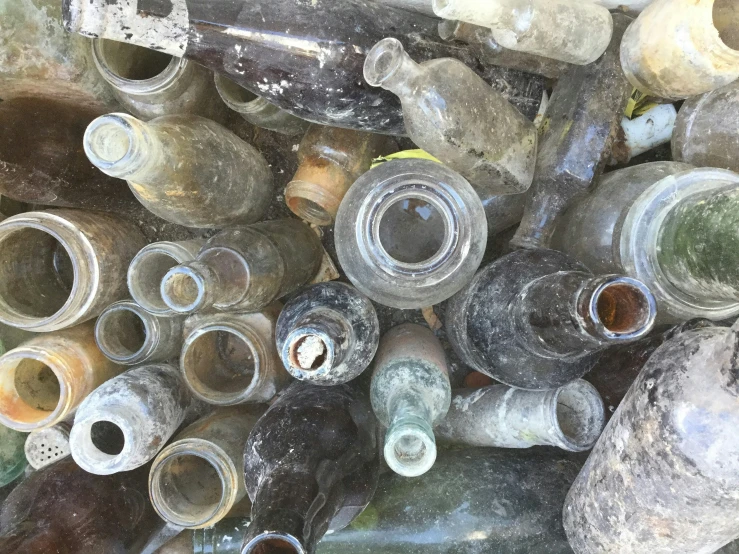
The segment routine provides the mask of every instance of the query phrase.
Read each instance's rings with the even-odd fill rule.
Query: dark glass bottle
[[[251,431],[244,452],[244,465],[247,490],[252,503],[252,521],[244,541],[243,554],[313,554],[317,543],[329,529],[337,530],[346,526],[366,507],[376,488],[379,469],[376,424],[368,399],[347,385],[324,387],[298,382],[291,386],[271,407]]]

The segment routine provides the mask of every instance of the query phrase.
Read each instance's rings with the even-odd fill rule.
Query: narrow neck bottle
[[[435,462],[437,450],[433,427],[434,416],[432,408],[422,395],[409,391],[398,394],[393,400],[388,410],[390,417],[390,424],[387,431],[384,447],[384,456],[389,466],[397,473],[407,476],[414,476],[421,475],[430,469]]]
[[[423,73],[422,67],[416,62],[411,57],[405,50],[401,42],[396,39],[384,39],[372,48],[365,61],[364,70],[365,79],[371,86],[379,86],[392,92],[403,100],[413,94],[414,81]]]
[[[288,360],[286,366],[296,378],[303,378],[310,379],[310,375],[325,368],[329,371],[344,364],[349,352],[350,346],[356,341],[350,326],[331,310],[317,310],[304,316],[298,323],[295,329],[288,335],[281,353],[283,360]]]

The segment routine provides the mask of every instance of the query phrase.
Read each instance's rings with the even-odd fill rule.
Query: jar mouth
[[[131,364],[145,361],[155,346],[152,339],[155,333],[154,327],[155,321],[145,310],[133,303],[124,301],[115,304],[106,309],[97,320],[95,328],[95,339],[98,346],[104,355],[112,361],[125,364]]]

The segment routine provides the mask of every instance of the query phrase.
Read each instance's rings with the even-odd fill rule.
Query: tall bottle
[[[575,553],[616,552],[650,553],[663,552],[712,552],[739,536],[739,523],[725,515],[739,510],[738,447],[733,431],[739,423],[738,391],[734,374],[737,352],[737,325],[732,328],[713,327],[680,334],[657,349],[631,387],[571,488],[564,506],[564,527]]]
[[[229,225],[254,223],[264,216],[272,197],[273,178],[267,162],[257,150],[217,123],[195,115],[172,115],[159,117],[147,123],[128,115],[118,113],[99,117],[89,125],[84,136],[84,150],[91,162],[107,175],[126,180],[138,200],[149,210],[163,219],[183,226],[201,228],[217,228]]]
[[[404,40],[408,45],[412,56],[421,60],[452,55],[475,66],[474,58],[465,50],[446,45],[437,37],[437,19],[364,0],[349,0],[338,3],[312,2],[296,2],[292,0],[253,0],[245,10],[242,1],[226,5],[222,2],[181,0],[175,10],[169,5],[147,5],[146,11],[138,11],[136,0],[124,0],[111,4],[106,0],[70,0],[64,3],[64,19],[67,30],[90,36],[117,40],[154,48],[175,56],[188,58],[230,78],[270,102],[304,119],[320,124],[401,135],[405,132],[399,102],[391,93],[369,87],[362,80],[362,63],[365,55],[376,42],[389,36]]]
[[[245,227],[225,230],[212,237],[202,248],[195,261],[176,266],[169,270],[161,280],[161,296],[169,308],[178,313],[189,313],[212,309],[220,311],[239,312],[256,311],[300,287],[314,278],[321,264],[323,249],[319,238],[308,225],[294,219],[283,219],[264,222]]]
[[[698,317],[719,320],[739,315],[739,283],[735,278],[739,261],[730,245],[736,244],[734,227],[739,211],[739,175],[729,171],[707,168],[695,169],[688,165],[674,162],[655,162],[613,172],[605,176],[592,194],[575,204],[560,225],[556,245],[597,272],[620,272],[642,281],[655,293],[659,310],[659,321],[663,323],[679,322]]]
[[[362,512],[374,494],[379,473],[379,460],[377,450],[376,423],[367,398],[347,384],[326,388],[299,382],[293,385],[273,404],[252,430],[244,451],[244,467],[247,490],[252,501],[252,521],[244,538],[243,554],[274,552],[314,554],[316,544],[329,529],[336,530],[344,528]]]
[[[605,54],[593,64],[572,69],[558,81],[540,128],[541,136],[534,179],[521,225],[512,240],[512,246],[524,248],[549,248],[556,222],[575,199],[586,194],[610,160],[613,141],[627,105],[632,88],[622,73],[619,58],[619,44],[625,30],[632,20],[626,15],[614,14],[614,32],[612,42]]]
[[[582,265],[555,250],[519,250],[511,253],[488,265],[477,274],[470,285],[450,300],[447,307],[447,328],[449,341],[462,360],[472,368],[510,386],[532,390],[544,390],[558,388],[580,377],[590,370],[606,346],[636,340],[646,335],[652,328],[656,314],[655,300],[645,285],[635,279],[618,275],[595,276]]]
[[[406,130],[411,139],[418,145],[467,179],[483,198],[496,194],[504,194],[526,191],[532,183],[537,145],[536,128],[499,93],[493,89],[462,62],[448,58],[438,59],[419,64],[414,61],[397,39],[389,38],[378,42],[368,53],[364,67],[364,78],[370,85],[385,88],[398,96],[402,103]]]

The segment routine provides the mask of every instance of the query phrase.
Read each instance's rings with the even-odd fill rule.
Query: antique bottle
[[[244,314],[220,314],[190,317],[186,322],[184,342],[180,358],[180,367],[186,383],[196,397],[210,404],[221,405],[230,405],[248,402],[268,402],[292,380],[289,374],[285,369],[275,346],[275,328],[281,305],[274,304],[259,312]]]
[[[50,427],[34,431],[28,434],[24,445],[25,455],[29,465],[35,469],[38,470],[66,458],[71,455],[71,450],[69,440],[69,436],[71,429],[71,423],[64,421]]]
[[[682,333],[659,347],[644,367],[606,428],[568,494],[563,513],[565,530],[575,553],[628,552],[632,553],[713,552],[730,541],[739,538],[739,523],[727,515],[739,509],[739,491],[736,467],[739,449],[734,431],[739,423],[735,374],[738,338],[736,324],[734,328],[712,327]]]
[[[739,77],[739,17],[734,0],[655,0],[642,12],[634,23],[624,35],[621,47],[621,56],[624,72],[634,87],[649,95],[670,100],[678,100],[705,93],[733,82]]]
[[[379,459],[377,449],[376,422],[366,396],[346,384],[327,388],[297,381],[270,408],[252,430],[244,450],[244,475],[249,496],[252,501],[252,520],[244,539],[243,554],[276,553],[314,554],[316,544],[328,530],[334,531],[345,527],[363,511],[374,494],[379,473]]]
[[[256,224],[246,227],[224,230],[214,236],[203,246],[195,260],[174,267],[167,272],[161,281],[160,290],[162,298],[168,307],[177,313],[189,313],[210,310],[234,312],[248,312],[260,310],[275,300],[297,289],[314,278],[321,264],[323,249],[319,238],[309,226],[295,219],[281,219]]]
[[[15,98],[0,103],[0,194],[21,202],[124,213],[130,213],[140,207],[133,194],[116,179],[102,173],[89,162],[82,148],[82,141],[87,125],[101,114],[100,110],[85,104],[74,105],[53,99],[35,98]]]
[[[475,59],[465,50],[444,44],[437,36],[437,19],[365,0],[348,0],[340,2],[296,2],[292,0],[251,0],[246,10],[243,0],[226,4],[212,0],[201,2],[190,0],[178,1],[176,9],[170,4],[147,4],[140,12],[134,0],[117,0],[113,5],[107,0],[69,0],[64,3],[64,19],[67,30],[90,36],[118,40],[156,49],[174,56],[183,56],[229,77],[254,93],[299,117],[321,124],[399,135],[405,133],[399,101],[389,92],[367,86],[362,80],[362,61],[374,43],[389,36],[404,40],[408,45],[410,55],[419,60],[454,55],[475,66]]]
[[[364,78],[371,86],[380,86],[398,95],[402,104],[406,131],[415,144],[434,156],[467,179],[482,197],[526,191],[532,183],[537,146],[536,128],[499,93],[460,60],[442,58],[419,64],[414,61],[397,39],[387,38],[377,43],[368,53],[364,67]]]
[[[312,286],[286,304],[279,316],[276,329],[276,344],[284,366],[291,375],[297,379],[319,385],[334,385],[346,383],[361,374],[370,364],[375,354],[379,341],[379,323],[374,306],[368,299],[351,286],[337,282],[327,282]]]
[[[512,246],[527,248],[549,248],[556,221],[576,198],[585,195],[602,172],[611,157],[611,146],[624,113],[632,88],[620,70],[619,47],[621,36],[632,19],[622,14],[614,14],[614,33],[612,42],[605,54],[596,62],[587,66],[574,68],[562,77],[555,88],[544,119],[540,128],[541,134],[533,185],[529,191],[528,201],[522,222],[512,241]]]
[[[735,155],[739,142],[739,81],[724,87],[716,89],[704,95],[688,99],[680,108],[672,141],[672,154],[674,160],[691,164],[697,167],[715,167],[739,172],[739,162]]]
[[[675,162],[655,162],[613,172],[605,176],[591,195],[576,203],[561,222],[556,245],[596,272],[619,272],[643,281],[657,298],[660,323],[680,322],[697,317],[719,320],[739,315],[739,283],[735,278],[738,258],[733,255],[736,242],[734,221],[739,214],[739,175],[729,171],[709,168],[695,169],[688,165]]]
[[[14,430],[3,425],[0,425],[0,487],[4,487],[22,475],[26,469],[27,463],[24,446],[26,440],[27,434]]]
[[[373,363],[371,390],[372,405],[377,418],[387,429],[384,446],[385,460],[392,470],[403,476],[416,477],[425,473],[433,466],[437,452],[433,426],[438,424],[446,415],[451,403],[451,390],[445,353],[440,342],[429,329],[415,324],[402,324],[392,329],[382,337],[378,351]]]
[[[648,110],[640,116],[631,119],[624,117],[621,122],[616,138],[612,147],[610,165],[624,164],[629,163],[631,159],[671,141],[675,130],[677,115],[677,111],[673,104],[662,104]]]
[[[149,482],[150,499],[157,513],[168,523],[187,528],[200,528],[212,525],[223,519],[234,506],[245,497],[243,450],[250,432],[265,411],[265,406],[254,405],[233,407],[220,409],[192,424],[176,436],[174,440],[159,453],[151,467]]]
[[[160,289],[162,280],[169,270],[178,265],[194,261],[205,242],[203,238],[188,241],[174,242],[161,241],[153,243],[146,246],[138,252],[129,265],[127,280],[129,293],[136,303],[153,315],[171,317],[179,314],[167,306],[162,297]]]
[[[144,236],[134,225],[114,215],[76,210],[57,209],[40,212],[28,212],[11,217],[0,222],[0,301],[0,322],[35,332],[49,332],[76,325],[99,315],[105,307],[126,296],[125,275],[131,259],[146,243]]]
[[[169,364],[153,364],[139,367],[126,372],[104,383],[85,399],[76,412],[70,436],[71,454],[77,464],[88,472],[100,475],[129,471],[142,466],[152,460],[184,421],[191,401],[191,396],[177,368]],[[117,435],[119,444],[110,444],[108,437],[100,439],[98,435]]]
[[[44,554],[52,552],[56,554],[105,554],[137,552],[157,525],[157,518],[147,498],[145,468],[112,476],[90,475],[68,458],[33,473],[19,484],[9,495],[0,512],[0,554]]]
[[[78,326],[53,333],[43,334],[0,356],[0,424],[21,431],[27,432],[52,426],[71,416],[83,400],[100,385],[120,373],[123,368],[108,360],[100,351],[94,341],[94,326],[91,321]]]
[[[538,445],[551,445],[570,451],[585,451],[593,447],[605,425],[604,405],[600,395],[593,385],[579,378],[557,389],[546,391],[529,391],[511,388],[505,385],[495,385],[477,389],[458,389],[453,392],[451,406],[445,418],[440,422],[435,431],[440,442],[478,446],[514,448],[526,448]]]
[[[448,339],[462,361],[474,369],[510,386],[531,390],[546,390],[560,387],[582,376],[590,370],[606,346],[636,340],[646,335],[652,328],[656,314],[655,299],[645,285],[636,279],[617,275],[594,275],[583,265],[557,251],[538,249],[515,251],[491,263],[478,273],[469,286],[450,300],[446,309]]]
[[[369,170],[373,159],[382,154],[387,154],[393,150],[392,141],[385,136],[339,128],[314,125],[308,131],[301,141],[298,151],[299,168],[285,189],[285,200],[290,210],[302,219],[317,225],[329,225],[333,223],[340,205],[350,186],[363,174]]]
[[[229,225],[254,223],[264,216],[272,198],[273,178],[267,162],[257,150],[217,123],[195,115],[171,115],[159,117],[147,123],[125,114],[117,113],[99,117],[89,125],[84,136],[84,150],[91,162],[102,171],[111,176],[126,180],[138,200],[154,214],[172,223],[197,228],[218,228]]]
[[[348,278],[358,290],[376,302],[400,309],[429,307],[448,298],[468,283],[481,263],[487,240],[485,212],[479,197],[465,179],[447,167],[429,160],[409,159],[386,162],[364,174],[349,190],[339,209],[335,229],[335,242],[339,261]]]
[[[433,9],[438,16],[447,19],[460,20],[473,24],[491,28],[495,40],[503,47],[580,65],[590,64],[599,58],[607,49],[612,35],[614,25],[609,11],[593,2],[579,2],[575,0],[433,0]]]
[[[92,43],[93,60],[99,72],[112,88],[119,103],[131,114],[143,120],[149,120],[163,115],[192,114],[223,122],[228,112],[225,104],[221,102],[213,81],[213,72],[196,63],[161,52],[132,44],[96,38]]]
[[[256,126],[290,136],[298,135],[305,132],[311,124],[305,120],[293,115],[243,87],[222,73],[216,73],[214,80],[217,91],[221,98],[228,108],[237,112],[247,121]]]

